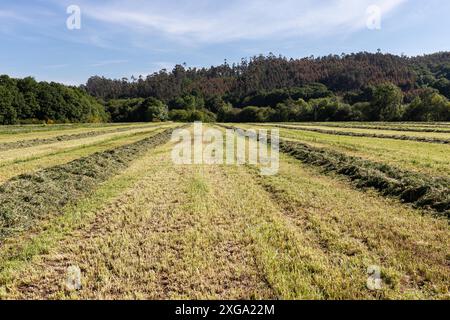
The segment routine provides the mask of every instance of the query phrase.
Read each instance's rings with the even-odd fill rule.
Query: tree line
[[[406,94],[398,87],[390,82],[377,85],[369,86],[359,93],[348,93],[342,96],[337,95],[330,91],[323,84],[312,84],[305,87],[287,89],[283,90],[279,89],[269,92],[260,92],[247,96],[234,104],[218,96],[206,98],[200,95],[189,94],[169,100],[167,104],[153,97],[149,98],[115,99],[106,102],[106,109],[111,116],[112,121],[119,122],[146,121],[163,121],[168,120],[183,122],[201,121],[206,122],[248,122],[331,121],[450,121],[450,103],[446,97],[433,88],[425,88]]]
[[[22,79],[14,79],[2,74],[0,78],[0,124],[12,124],[21,123],[25,124],[40,123],[44,122],[49,123],[56,122],[60,123],[69,122],[104,122],[109,121],[109,116],[104,107],[98,100],[87,93],[83,88],[71,87],[56,83],[38,82],[30,77]]]
[[[254,57],[248,60],[244,59],[239,63],[230,65],[225,61],[222,65],[208,68],[187,68],[183,65],[177,65],[170,71],[164,69],[145,78],[141,76],[114,80],[100,77],[91,77],[85,87],[86,91],[99,98],[108,101],[121,99],[154,97],[167,105],[169,119],[179,121],[201,120],[206,121],[345,121],[395,121],[399,120],[420,121],[438,121],[449,120],[448,101],[450,97],[450,52],[445,52],[416,57],[399,56],[388,54],[364,52],[346,55],[332,55],[318,58],[288,59],[284,57],[271,55]]]
[[[230,65],[226,61],[221,65],[208,68],[188,68],[184,65],[177,65],[170,71],[164,69],[145,78],[141,76],[121,79],[108,79],[96,76],[89,79],[86,84],[76,88],[54,83],[38,82],[31,78],[13,79],[3,75],[0,79],[0,123],[33,122],[37,121],[78,122],[112,121],[117,122],[148,121],[230,121],[234,122],[321,121],[450,121],[450,52],[445,52],[416,57],[399,56],[388,54],[363,52],[346,55],[333,55],[317,58],[289,59],[275,55],[259,56]]]

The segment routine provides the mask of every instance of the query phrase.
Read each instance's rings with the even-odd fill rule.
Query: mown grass
[[[174,166],[170,160],[170,149],[166,146],[163,154],[139,160],[144,177],[113,203],[94,214],[95,220],[67,236],[41,258],[35,256],[33,260],[21,264],[22,268],[11,268],[5,278],[5,297],[64,298],[151,298],[155,299],[172,298],[254,298],[273,297],[253,260],[250,240],[244,231],[248,223],[247,217],[229,206],[229,197],[222,197],[220,182],[224,176],[218,168],[203,168],[199,166]],[[83,271],[83,291],[69,294],[64,288],[64,271],[67,263],[79,264]]]
[[[450,217],[450,179],[447,177],[430,177],[426,175],[410,171],[406,171],[390,165],[348,155],[344,153],[324,148],[314,147],[310,145],[294,141],[287,141],[282,139],[280,142],[280,150],[291,155],[305,163],[313,165],[321,168],[326,172],[331,172],[343,175],[355,182],[358,188],[373,188],[379,191],[383,196],[391,196],[399,198],[403,202],[412,203],[417,207],[425,209],[431,209],[446,217]]]
[[[49,144],[38,145],[30,147],[10,150],[0,152],[0,166],[15,163],[26,161],[47,155],[78,147],[97,143],[126,135],[130,136],[134,134],[148,133],[164,126],[154,126],[156,127],[142,128],[135,128],[122,132],[118,132],[106,133],[99,136],[86,137],[75,140],[61,141]]]
[[[364,159],[386,164],[410,171],[422,173],[437,177],[441,176],[450,177],[450,145],[445,145],[431,144],[419,142],[372,138],[359,137],[336,136],[312,132],[304,132],[296,130],[286,129],[280,129],[280,133],[281,137],[287,140],[298,141],[316,147],[323,147],[352,156],[360,157]],[[243,128],[265,128],[265,126],[259,126],[239,124],[235,126]]]
[[[302,125],[316,126],[318,125],[327,127],[338,128],[368,129],[376,130],[397,131],[405,132],[430,133],[450,133],[450,124],[446,122],[431,123],[417,122],[413,123],[409,122],[403,122],[398,123],[388,122],[324,122],[318,123],[296,123]]]
[[[0,125],[0,136],[13,135],[27,134],[31,133],[38,134],[45,134],[45,132],[57,131],[66,132],[66,130],[76,130],[81,129],[92,130],[118,127],[131,126],[148,125],[148,123],[78,123],[80,124],[74,123],[76,124],[53,124],[31,125]]]
[[[46,138],[40,138],[38,137],[34,139],[21,140],[10,142],[0,144],[0,152],[13,149],[26,148],[35,146],[40,145],[56,143],[64,141],[76,140],[86,138],[104,135],[107,134],[124,132],[128,131],[132,131],[137,128],[134,126],[129,127],[121,127],[102,130],[96,131],[90,131],[74,134],[62,134],[54,137]],[[141,128],[155,128],[155,124],[152,124]]]
[[[307,167],[289,156],[282,155],[280,173],[274,176],[259,176],[259,168],[249,167],[254,176],[281,210],[282,214],[285,219],[271,222],[256,233],[267,243],[267,249],[261,251],[263,261],[262,265],[268,265],[268,273],[273,280],[274,288],[281,283],[280,291],[290,298],[308,297],[315,299],[365,299],[369,298],[410,299],[449,298],[449,286],[450,272],[447,267],[449,254],[449,236],[448,221],[444,218],[434,216],[420,210],[414,210],[389,198],[384,198],[370,192],[361,192],[336,176],[324,176],[320,170],[314,167]],[[380,267],[383,283],[383,290],[370,291],[367,286],[367,271],[370,266]],[[281,222],[293,232],[291,241],[285,236],[277,236],[272,232]],[[245,188],[251,189],[250,179],[242,173],[238,173],[239,179],[246,181]],[[297,265],[291,254],[302,257],[302,263]],[[280,252],[283,252],[289,256],[281,260]],[[285,261],[284,267],[279,265],[280,261]],[[253,189],[248,192],[259,192]],[[294,244],[298,238],[298,246]]]
[[[29,130],[16,132],[8,126],[4,126],[3,132],[0,128],[0,143],[14,143],[20,141],[55,138],[62,135],[68,135],[79,134],[89,132],[106,132],[110,130],[125,128],[134,128],[136,129],[153,125],[158,126],[162,123],[156,123],[152,124],[146,123],[137,123],[135,124],[107,124],[85,125],[71,125],[51,127],[51,130],[37,130],[39,131]]]
[[[323,126],[308,126],[281,124],[267,124],[267,126],[289,129],[322,133],[326,134],[346,136],[367,137],[387,139],[416,141],[429,143],[450,144],[450,134],[444,133],[430,133],[412,132],[390,131],[371,129],[336,128],[334,128]]]
[[[393,130],[385,130],[380,127],[378,129],[374,129],[369,126],[362,128],[341,127],[339,126],[334,127],[330,126],[324,126],[319,124],[315,125],[310,124],[304,127],[312,128],[317,128],[329,130],[348,132],[375,134],[392,135],[404,136],[429,138],[446,139],[450,139],[450,133],[440,132],[428,132],[412,131],[408,131],[404,130],[396,131],[394,127],[390,128]],[[287,124],[283,124],[286,125],[303,127],[303,125],[299,124]],[[400,126],[397,128],[402,128],[407,129],[407,128]]]
[[[334,172],[345,176],[356,182],[356,186],[360,188],[374,188],[386,196],[392,196],[400,198],[403,202],[412,203],[416,206],[428,209],[432,209],[445,216],[450,218],[450,178],[431,178],[425,175],[406,171],[402,171],[398,169],[385,164],[381,164],[359,158],[348,156],[342,153],[332,151],[320,148],[315,148],[302,143],[287,141],[281,141],[281,150],[306,163],[321,167],[328,172]]]
[[[133,163],[130,167],[99,186],[99,188],[83,199],[62,209],[61,214],[50,220],[44,220],[37,223],[25,234],[5,239],[0,247],[0,299],[5,298],[11,298],[12,294],[11,290],[18,290],[14,286],[17,282],[22,280],[21,273],[33,262],[39,264],[43,256],[47,255],[55,249],[64,238],[70,237],[75,230],[89,227],[97,216],[98,211],[103,208],[108,209],[116,199],[120,198],[125,191],[132,187],[141,179],[147,175],[152,174],[158,167],[150,168],[148,166],[149,160],[162,151],[156,149],[149,151],[141,158]]]
[[[277,224],[267,224],[258,234],[272,246],[262,252],[262,265],[266,267],[275,286],[279,286],[279,291],[291,298],[303,297],[333,299],[365,299],[369,298],[396,299],[410,299],[449,298],[450,272],[448,268],[449,246],[449,232],[447,220],[426,215],[390,200],[370,193],[365,193],[355,190],[344,181],[331,177],[323,176],[316,169],[306,167],[294,159],[283,155],[280,174],[266,178],[259,175],[256,169],[251,169],[258,182],[282,210]],[[382,290],[370,291],[367,286],[367,268],[373,265],[380,267],[383,283]],[[290,230],[291,239],[284,237],[274,237],[273,231],[276,227]],[[244,175],[240,177],[248,182],[248,177]],[[280,260],[285,263],[280,266]],[[291,257],[295,254],[297,259]]]
[[[21,174],[33,172],[46,168],[70,162],[76,159],[87,156],[94,153],[112,149],[128,144],[136,142],[163,130],[160,128],[155,128],[155,130],[148,132],[133,134],[125,134],[95,143],[91,144],[83,145],[34,157],[27,158],[0,165],[0,183],[4,182],[12,178]]]
[[[171,147],[168,143],[134,162],[130,168],[101,185],[93,195],[64,210],[64,214],[36,225],[30,233],[7,239],[0,252],[0,293],[2,298],[118,299],[122,298],[157,299],[177,298],[210,299],[270,298],[277,299],[449,299],[450,279],[448,265],[450,242],[448,222],[374,193],[357,190],[346,180],[332,174],[328,175],[287,155],[282,155],[279,174],[271,177],[261,176],[257,167],[213,165],[181,166],[172,164],[170,157]],[[64,284],[67,268],[71,265],[81,266],[84,287],[78,292],[66,292]],[[380,267],[383,288],[373,291],[367,287],[368,270],[372,266]]]
[[[108,151],[93,154],[87,157],[78,159],[66,164],[53,167],[29,174],[23,174],[12,179],[0,186],[0,237],[29,228],[35,221],[56,213],[64,206],[90,192],[99,184],[127,167],[132,160],[134,160],[146,150],[166,142],[170,139],[171,130],[170,129],[146,139]]]

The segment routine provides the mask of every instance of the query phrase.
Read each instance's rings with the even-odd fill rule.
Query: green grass
[[[0,143],[16,143],[19,141],[23,141],[39,139],[49,139],[64,135],[80,134],[90,132],[105,132],[128,128],[133,129],[143,128],[151,126],[158,126],[162,123],[137,123],[135,124],[111,124],[79,125],[69,125],[52,127],[48,130],[39,130],[36,131],[28,129],[24,131],[15,131],[14,128],[10,128],[6,126],[3,127],[3,132],[0,128]],[[47,129],[47,127],[43,128]]]
[[[357,135],[371,137],[389,138],[393,139],[430,142],[443,143],[450,143],[450,133],[422,132],[397,131],[393,130],[385,130],[368,128],[364,129],[358,128],[334,127],[317,125],[312,125],[290,124],[286,123],[284,124],[266,124],[270,126],[286,128],[291,128],[306,131],[315,131],[321,133],[325,133],[345,135]]]
[[[321,122],[316,122],[314,123],[296,123],[300,125],[323,126],[337,128],[346,128],[382,130],[390,131],[413,132],[433,132],[450,133],[450,123],[444,122],[434,122],[429,123],[421,122]]]
[[[131,132],[137,128],[137,127],[133,126],[128,127],[119,127],[105,130],[89,131],[79,133],[75,134],[62,134],[54,137],[44,138],[39,138],[39,134],[36,134],[37,138],[24,140],[19,140],[0,144],[0,152],[15,149],[34,147],[35,146],[49,144],[73,140],[80,140],[80,139],[98,136],[110,134],[130,131]],[[156,128],[155,123],[145,127],[138,127],[140,128]]]
[[[3,153],[9,158],[8,161],[3,160],[3,164],[0,160],[0,183],[10,179],[21,174],[31,172],[66,163],[81,157],[90,155],[96,152],[100,152],[118,147],[141,140],[163,130],[175,126],[169,125],[166,127],[156,127],[152,129],[132,133],[128,132],[124,132],[110,136],[96,137],[79,141],[61,142],[48,146],[37,146],[30,149],[18,150],[15,154],[11,151]],[[37,154],[30,153],[29,150],[35,150]]]
[[[289,140],[303,142],[318,147],[323,147],[350,155],[381,163],[385,163],[403,169],[435,176],[450,177],[450,145],[443,145],[419,142],[360,137],[341,136],[287,129],[280,129],[280,134],[282,138]],[[251,127],[256,128],[266,128],[266,126],[259,126],[238,124],[237,127],[247,128]]]
[[[277,224],[270,224],[266,226],[264,239],[273,243],[272,255],[269,251],[264,251],[265,259],[272,265],[269,269],[273,273],[274,283],[293,298],[305,297],[333,299],[355,299],[380,298],[399,299],[422,298],[448,298],[450,273],[446,266],[449,252],[448,224],[446,220],[422,215],[419,211],[413,210],[390,199],[385,199],[374,194],[361,192],[350,187],[345,181],[321,175],[316,169],[307,167],[287,156],[282,158],[280,174],[272,177],[259,177],[258,182],[270,195],[273,200],[282,209],[280,219],[298,240],[298,244],[285,238],[274,237],[270,230],[275,228]],[[371,265],[380,266],[384,285],[382,291],[371,291],[366,288],[367,268]],[[297,253],[301,257],[296,268],[295,259],[286,257],[285,268],[280,269],[276,267],[281,256],[289,254],[289,250]],[[300,295],[294,296],[299,288],[303,288]],[[279,277],[289,277],[283,281]],[[255,177],[259,174],[254,170]],[[274,271],[279,270],[278,276]]]
[[[89,226],[95,218],[98,211],[106,206],[145,176],[152,173],[147,166],[149,157],[153,157],[161,151],[157,149],[149,151],[147,155],[134,163],[127,169],[120,174],[99,186],[97,190],[82,200],[63,209],[62,214],[50,220],[38,223],[25,234],[18,237],[10,238],[3,242],[0,248],[0,299],[9,297],[12,282],[18,280],[17,277],[23,269],[27,267],[31,262],[40,260],[40,256],[48,254],[60,241],[69,236],[76,229]]]
[[[331,172],[343,175],[354,181],[356,187],[361,188],[373,188],[379,191],[382,195],[396,197],[406,203],[412,203],[417,207],[435,210],[437,213],[450,218],[450,196],[448,188],[450,184],[450,178],[431,178],[427,175],[416,173],[409,171],[404,171],[386,164],[381,164],[369,160],[348,156],[342,153],[325,149],[312,147],[303,143],[288,141],[281,141],[281,151],[289,154],[305,163],[323,168],[324,172]]]

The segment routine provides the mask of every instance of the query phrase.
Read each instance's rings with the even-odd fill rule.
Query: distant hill
[[[235,103],[247,96],[256,93],[267,92],[279,89],[295,88],[315,83],[323,84],[331,91],[339,95],[363,89],[368,86],[388,82],[395,84],[405,92],[413,91],[426,86],[435,88],[450,99],[450,52],[443,52],[427,55],[414,57],[398,56],[390,54],[361,52],[352,54],[332,55],[317,58],[311,57],[299,59],[289,59],[285,57],[271,55],[254,57],[248,60],[244,59],[239,63],[230,65],[226,63],[208,68],[187,68],[179,64],[172,70],[162,70],[144,78],[137,75],[131,79],[108,79],[96,76],[92,77],[87,81],[86,90],[93,96],[104,99],[131,98],[141,98],[154,97],[166,102],[174,98],[188,94],[200,95],[206,97],[219,96]]]

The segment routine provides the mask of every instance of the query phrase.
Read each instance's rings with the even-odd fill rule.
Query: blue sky
[[[376,50],[398,54],[415,55],[440,51],[450,51],[450,0],[226,0],[193,0],[189,1],[157,0],[129,0],[125,1],[109,0],[1,0],[0,5],[0,74],[8,74],[15,77],[34,76],[37,80],[54,81],[70,84],[82,84],[92,75],[118,78],[150,74],[162,68],[171,69],[177,62],[197,67],[221,64],[226,59],[230,62],[238,62],[241,58],[270,52],[296,58],[302,57]],[[66,26],[66,21],[69,16],[66,11],[69,5],[77,5],[81,10],[81,30],[69,30]],[[381,11],[381,29],[368,29],[367,24],[370,14],[367,9],[375,4]]]

